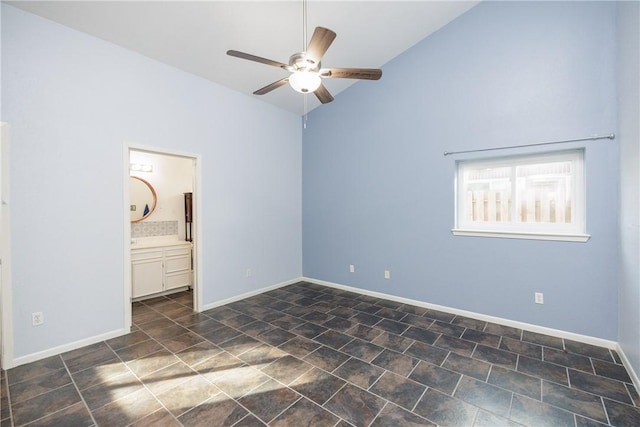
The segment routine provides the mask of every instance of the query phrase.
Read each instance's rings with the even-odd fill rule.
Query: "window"
[[[466,160],[457,162],[456,205],[456,227],[452,230],[455,235],[464,235],[553,240],[586,241],[590,237],[586,234],[584,197],[583,150],[572,150],[552,153],[478,160]]]

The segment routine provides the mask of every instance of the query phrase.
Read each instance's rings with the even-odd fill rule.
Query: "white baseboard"
[[[632,365],[624,352],[622,348],[618,343],[616,351],[617,351],[620,357],[623,364],[632,380],[634,387],[635,385],[636,391],[640,391],[640,379],[635,371],[632,366]]]
[[[202,307],[202,311],[204,311],[234,302],[257,295],[273,290],[300,282],[304,280],[302,277],[297,277],[299,278],[291,279],[286,281],[253,291],[246,293],[234,296],[223,300],[216,301],[212,303],[207,304]]]
[[[420,301],[354,287],[307,277],[302,277],[303,281],[354,292],[375,297],[382,298],[398,302],[436,310],[472,318],[515,328],[544,334],[602,347],[614,350],[619,354],[620,358],[630,377],[637,391],[640,391],[640,378],[634,369],[632,365],[618,342],[541,326],[482,314],[424,302]]]
[[[120,336],[130,333],[128,327],[103,334],[55,347],[42,351],[11,359],[3,362],[3,369],[8,369],[56,355]],[[205,305],[202,310],[203,311],[216,307],[240,300],[272,290],[285,286],[297,283],[304,280],[300,277],[236,296]]]
[[[354,287],[311,278],[303,277],[302,280],[307,282],[335,288],[354,292],[374,297],[436,310],[498,324],[515,328],[572,340],[579,342],[590,344],[618,351],[619,347],[617,342],[546,327],[473,312],[424,302],[420,301]]]
[[[29,354],[24,356],[18,357],[8,361],[7,366],[3,367],[3,369],[8,369],[56,355],[83,347],[130,333],[129,328],[123,328],[106,333],[59,346],[42,351]]]
[[[637,390],[640,390],[640,380],[621,347],[617,342],[536,325],[482,314],[429,303],[421,301],[373,291],[307,277],[299,277],[253,291],[204,305],[202,311],[227,304],[300,282],[307,282],[334,288],[358,293],[374,297],[441,311],[520,329],[568,339],[615,350],[619,355]],[[130,332],[127,327],[99,335],[23,356],[5,361],[4,369],[8,369],[103,341],[121,336]]]

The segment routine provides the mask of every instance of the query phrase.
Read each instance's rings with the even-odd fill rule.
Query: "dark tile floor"
[[[14,426],[265,426],[414,426],[418,425],[469,426],[640,426],[640,399],[616,352],[590,345],[308,283],[295,284],[194,315],[189,292],[134,303],[133,333],[9,370],[1,376],[1,427]]]

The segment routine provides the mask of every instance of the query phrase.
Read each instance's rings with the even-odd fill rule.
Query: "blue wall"
[[[11,224],[14,355],[19,358],[127,328],[124,322],[125,228],[130,225],[123,198],[124,181],[129,169],[124,160],[124,148],[129,144],[201,156],[202,186],[196,189],[200,196],[202,240],[200,244],[203,304],[208,304],[301,277],[301,141],[300,119],[296,115],[98,39],[2,4],[2,120],[9,123],[11,151]],[[36,328],[31,326],[31,312],[43,311],[46,323]],[[252,268],[252,277],[244,277],[247,267]]]
[[[593,237],[586,243],[519,240],[452,236],[454,209],[453,184],[455,161],[469,156],[443,156],[443,152],[510,145],[612,133],[616,131],[615,4],[603,2],[492,2],[479,5],[383,67],[384,75],[379,82],[359,82],[332,103],[311,112],[303,138],[303,270],[304,276],[503,318],[613,340],[617,338],[617,143],[609,141],[565,144],[556,148],[586,147],[587,209],[587,232]],[[544,292],[545,305],[534,305],[534,292]],[[507,150],[499,154],[515,154],[535,151],[531,149]],[[382,278],[385,269],[391,270],[391,280]],[[354,264],[357,272],[349,274],[349,264]]]
[[[636,2],[618,2],[618,111],[620,146],[620,179],[621,183],[620,202],[620,227],[619,328],[618,341],[635,372],[640,374],[640,191],[640,101],[640,4]]]

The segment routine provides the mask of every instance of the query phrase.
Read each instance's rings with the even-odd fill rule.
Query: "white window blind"
[[[456,225],[453,232],[459,235],[486,235],[490,237],[504,237],[586,241],[584,202],[584,158],[583,149],[551,153],[477,160],[466,160],[457,162],[456,203]]]

